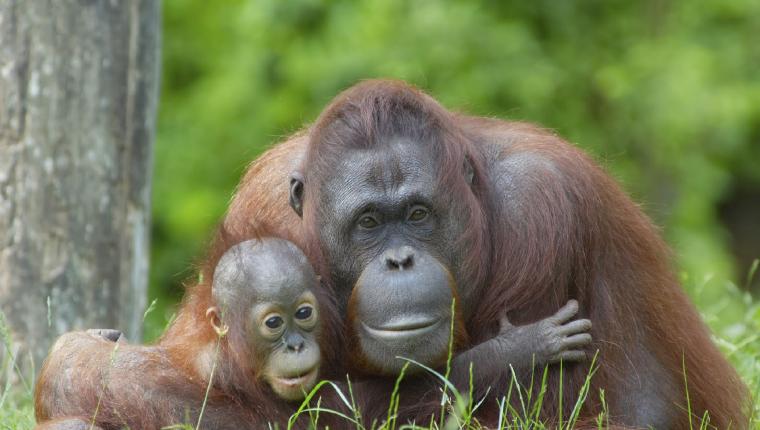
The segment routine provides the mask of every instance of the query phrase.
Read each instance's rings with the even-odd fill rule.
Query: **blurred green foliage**
[[[696,280],[714,274],[709,291],[700,291],[699,300],[711,301],[724,293],[722,280],[736,278],[748,269],[731,257],[731,235],[719,218],[719,207],[740,189],[751,207],[760,208],[760,4],[757,0],[641,1],[566,1],[538,0],[530,2],[479,1],[377,0],[362,1],[272,0],[225,1],[165,0],[164,9],[163,79],[154,175],[151,299],[158,298],[159,310],[148,315],[147,339],[160,333],[182,293],[181,282],[193,276],[192,262],[199,258],[247,163],[269,146],[314,119],[327,102],[341,90],[364,78],[397,77],[419,85],[450,108],[476,114],[541,123],[593,154],[613,174],[663,229],[682,270]]]

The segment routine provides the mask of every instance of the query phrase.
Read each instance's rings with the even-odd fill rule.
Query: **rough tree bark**
[[[124,329],[132,339],[139,339],[146,298],[152,142],[155,125],[159,71],[160,5],[157,0],[0,0],[0,305],[21,351],[31,351],[38,366],[56,336],[73,328],[110,327]]]

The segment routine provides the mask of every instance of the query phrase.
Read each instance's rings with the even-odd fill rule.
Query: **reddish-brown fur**
[[[91,421],[84,417],[67,417],[65,418],[51,420],[35,426],[35,430],[103,430],[103,429],[92,424]]]
[[[461,242],[469,245],[469,278],[480,288],[478,304],[467,315],[466,327],[474,344],[493,336],[499,317],[506,312],[514,323],[525,323],[546,317],[572,297],[580,301],[581,315],[593,321],[594,348],[599,350],[599,368],[592,380],[591,395],[581,415],[592,419],[599,410],[598,391],[604,387],[608,400],[625,399],[639,374],[651,371],[635,355],[648,352],[664,365],[669,379],[650,389],[659,393],[672,410],[680,429],[688,426],[682,368],[686,368],[691,406],[697,420],[708,409],[712,424],[720,428],[746,426],[747,398],[742,381],[710,340],[710,335],[672,273],[671,256],[656,228],[607,173],[581,151],[550,132],[529,124],[472,117],[450,113],[424,94],[399,82],[371,81],[357,85],[337,98],[319,119],[317,125],[274,147],[251,165],[240,184],[224,222],[232,232],[252,223],[267,223],[274,234],[292,240],[308,253],[326,277],[307,209],[304,224],[288,207],[288,175],[305,161],[310,137],[323,133],[320,127],[349,99],[360,107],[356,130],[370,138],[383,130],[372,129],[378,116],[386,115],[390,105],[405,97],[432,111],[441,130],[442,185],[453,197],[469,196],[460,172],[466,156],[475,169],[475,196],[466,200],[470,212],[469,227]],[[502,161],[525,159],[513,167],[523,175],[516,189],[496,188],[493,178],[485,177],[483,148],[489,144],[499,145]],[[589,367],[577,364],[564,369],[563,389],[565,417],[572,406]],[[544,402],[544,417],[557,418],[559,370],[550,368],[548,393]],[[508,192],[527,197],[511,217],[497,211],[494,194]],[[190,291],[184,312],[200,312],[205,306],[194,306],[194,300],[207,294],[208,285],[202,283]],[[310,158],[320,156],[323,172],[330,168],[330,155],[308,152]],[[192,319],[179,318],[176,327],[194,323]],[[505,385],[494,380],[496,390]]]
[[[208,357],[200,363],[211,365],[218,337],[204,310],[182,333],[182,342],[177,342],[168,334],[156,345],[148,346],[117,343],[83,332],[73,332],[62,336],[53,348],[41,371],[35,390],[35,415],[42,428],[65,429],[82,421],[93,422],[105,430],[128,427],[134,429],[152,429],[182,423],[195,425],[206,392],[210,368],[199,369],[198,357]],[[201,427],[217,429],[264,428],[269,422],[284,425],[295,409],[294,405],[279,399],[260,378],[245,336],[245,324],[241,321],[231,325],[221,341],[210,393]],[[214,268],[224,252],[231,246],[245,239],[270,236],[260,229],[246,228],[242,235],[232,235],[220,230],[202,271],[210,284]],[[189,294],[191,303],[209,307],[214,306],[209,289],[202,294]],[[331,303],[316,293],[329,319]],[[172,333],[183,330],[175,324]]]
[[[104,429],[135,428],[146,429],[187,422],[195,422],[205,393],[205,379],[195,373],[187,374],[179,370],[160,347],[143,346],[112,342],[83,332],[73,332],[62,336],[42,370],[35,391],[35,413],[37,421],[50,428],[59,428],[46,421],[68,417],[77,416],[88,422],[93,422]],[[252,420],[247,410],[236,406],[234,401],[229,401],[214,390],[210,399],[208,421],[204,420],[204,428],[233,428]],[[50,369],[64,370],[50,377]]]
[[[665,377],[639,395],[655,394],[671,409],[676,428],[689,428],[683,384],[683,367],[687,371],[689,394],[695,424],[706,410],[716,428],[745,428],[748,394],[738,376],[712,343],[708,331],[672,273],[670,253],[653,224],[608,175],[584,153],[552,133],[529,124],[465,116],[449,112],[424,94],[400,82],[368,81],[348,90],[329,106],[315,126],[274,147],[249,166],[224,219],[224,228],[234,239],[245,239],[252,226],[262,226],[270,235],[287,239],[306,251],[323,277],[327,275],[308,211],[302,220],[288,207],[288,175],[306,162],[310,139],[324,131],[320,127],[347,102],[358,104],[357,131],[371,137],[383,131],[372,128],[401,98],[429,110],[440,135],[441,184],[452,196],[465,197],[469,227],[460,241],[468,247],[466,276],[478,290],[476,305],[464,312],[466,330],[474,345],[493,336],[504,312],[515,325],[545,318],[572,297],[580,302],[580,315],[593,320],[594,349],[599,351],[599,368],[592,380],[590,395],[581,413],[581,422],[591,422],[601,409],[597,393],[604,388],[608,402],[621,402],[634,394],[630,391],[654,372],[641,357],[648,354],[664,366]],[[210,269],[218,256],[218,246],[211,251],[200,282],[189,288],[177,318],[159,343],[178,365],[192,363],[196,345],[214,341],[214,334],[202,321],[211,301]],[[334,309],[324,309],[320,315],[334,318],[324,324],[331,342],[322,344],[329,375],[340,375],[345,344],[341,339],[339,317]],[[589,369],[583,364],[564,368],[562,414],[566,419]],[[486,176],[486,146],[499,148],[499,160],[519,174],[517,183],[497,184],[498,179]],[[559,368],[551,367],[541,416],[552,421],[559,417]],[[382,380],[357,396],[367,404],[365,418],[371,419],[385,413],[374,409],[387,398],[392,387]],[[223,371],[223,381],[246,390],[245,372]],[[459,172],[466,158],[473,166],[475,175],[473,195]],[[403,397],[416,416],[424,416],[437,408],[414,404],[420,397]],[[498,197],[511,192],[522,203],[516,207],[499,207]],[[325,173],[336,154],[309,153],[309,161],[319,154]],[[240,398],[268,402],[254,390]],[[493,382],[492,393],[504,389],[506,378]],[[487,410],[482,418],[488,422],[496,420]]]

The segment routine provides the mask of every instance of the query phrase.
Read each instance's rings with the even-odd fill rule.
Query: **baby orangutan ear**
[[[206,313],[206,317],[210,324],[214,330],[220,337],[225,335],[228,330],[228,326],[222,323],[221,318],[221,314],[219,310],[216,306],[212,306],[207,309]]]

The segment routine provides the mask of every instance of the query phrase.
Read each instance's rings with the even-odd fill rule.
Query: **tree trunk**
[[[38,366],[56,336],[73,329],[106,327],[123,329],[131,339],[139,340],[146,298],[152,143],[155,126],[159,72],[160,5],[158,0],[0,0],[0,306],[14,335],[14,349],[31,352]]]

